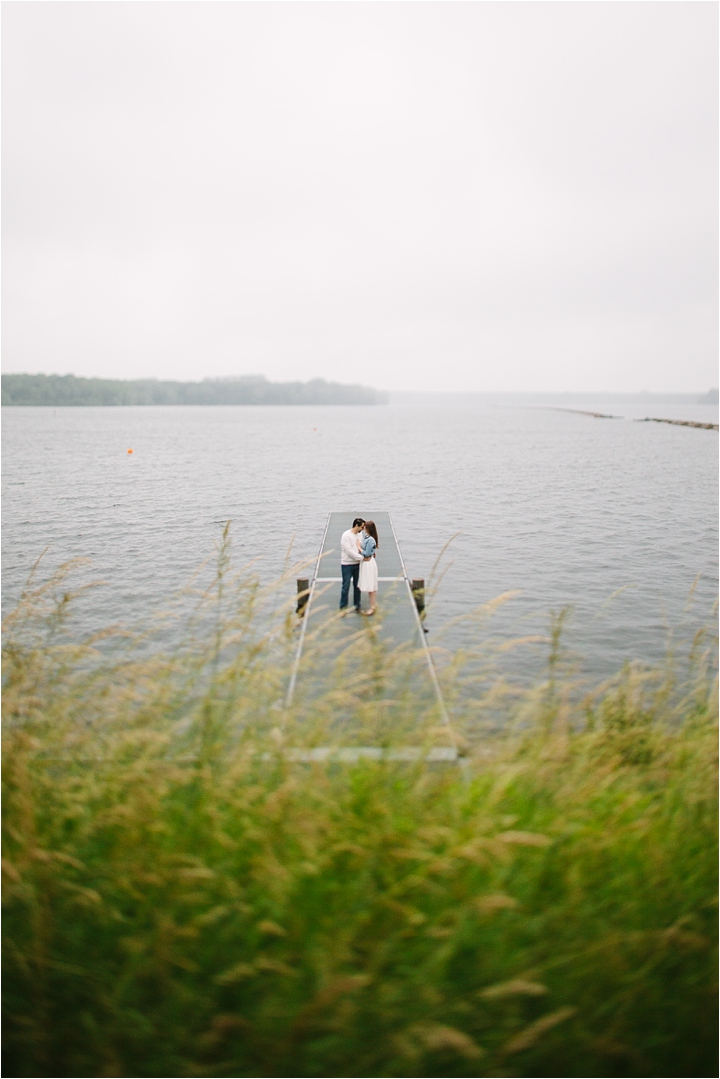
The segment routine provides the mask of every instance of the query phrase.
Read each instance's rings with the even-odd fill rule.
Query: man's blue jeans
[[[354,605],[356,609],[360,609],[361,601],[361,594],[358,584],[360,563],[349,565],[341,564],[342,580],[340,603],[340,609],[346,609],[348,605],[349,591],[351,580],[353,584],[353,593]]]

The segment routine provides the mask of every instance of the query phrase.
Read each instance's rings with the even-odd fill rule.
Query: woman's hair
[[[372,521],[366,521],[364,526],[366,533],[374,539],[377,546],[379,546],[379,542],[377,529],[375,523]]]

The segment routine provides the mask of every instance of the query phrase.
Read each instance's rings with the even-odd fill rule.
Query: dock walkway
[[[302,623],[287,699],[288,706],[299,694],[308,700],[334,689],[339,694],[338,725],[350,735],[353,715],[372,706],[375,715],[382,715],[382,740],[398,735],[412,735],[407,729],[408,711],[416,715],[418,732],[429,724],[448,725],[448,720],[431,655],[389,513],[382,511],[330,512],[309,586],[309,596]],[[340,537],[357,516],[376,522],[379,538],[377,557],[379,576],[377,613],[370,619],[354,613],[351,585],[348,611],[343,617],[339,610],[341,584],[340,557]],[[400,729],[393,730],[393,713],[403,717]]]

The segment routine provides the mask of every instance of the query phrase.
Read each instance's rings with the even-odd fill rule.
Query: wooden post
[[[297,603],[296,612],[300,617],[304,616],[305,610],[309,597],[309,590],[310,582],[308,578],[297,578]]]
[[[411,584],[411,588],[418,612],[422,619],[424,615],[425,609],[425,579],[412,579]]]

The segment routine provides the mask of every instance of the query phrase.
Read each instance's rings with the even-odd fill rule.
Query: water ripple
[[[629,654],[652,662],[666,647],[668,628],[683,622],[687,634],[707,619],[717,586],[717,435],[712,432],[655,424],[603,423],[569,413],[505,408],[393,407],[3,409],[4,470],[3,601],[6,607],[16,599],[31,565],[46,545],[48,567],[79,555],[93,558],[93,574],[109,583],[84,603],[81,614],[89,628],[120,617],[130,622],[162,608],[212,550],[226,520],[231,519],[237,562],[259,559],[259,570],[268,577],[280,571],[292,536],[297,560],[315,554],[329,510],[347,508],[390,510],[410,573],[426,577],[444,543],[457,531],[448,560],[453,561],[429,610],[433,640],[444,623],[512,588],[523,592],[496,620],[494,632],[504,636],[545,626],[548,611],[570,603],[574,610],[573,647],[584,654],[588,671],[604,674]],[[445,643],[462,644],[470,631],[458,625]],[[689,612],[682,613],[697,573],[701,575]]]

